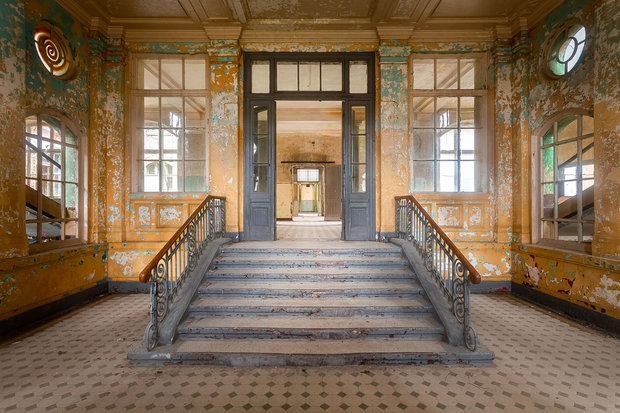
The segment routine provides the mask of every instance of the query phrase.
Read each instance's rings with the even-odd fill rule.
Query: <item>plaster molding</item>
[[[90,26],[92,15],[85,10],[80,4],[73,0],[57,0],[58,4],[81,23],[86,26]]]
[[[267,42],[272,43],[308,42],[347,43],[359,43],[372,42],[377,43],[379,39],[375,30],[298,30],[294,31],[256,30],[243,30],[240,41],[243,43]]]
[[[407,26],[399,25],[377,25],[376,30],[378,36],[380,40],[405,40],[409,39],[413,31],[413,27],[408,25]]]
[[[125,28],[122,26],[110,26],[107,31],[108,37],[108,38],[113,39],[124,39],[125,35]]]
[[[203,27],[204,31],[209,39],[220,40],[239,40],[242,30],[242,25],[238,23],[232,23],[225,25],[204,25]]]
[[[125,41],[130,42],[168,42],[172,41],[179,42],[205,42],[209,40],[204,30],[172,30],[150,29],[127,29],[125,36]]]
[[[490,29],[456,29],[452,30],[438,29],[415,29],[409,39],[409,43],[416,42],[464,42],[471,41],[475,42],[482,41],[490,41],[494,40],[493,30],[489,28]]]

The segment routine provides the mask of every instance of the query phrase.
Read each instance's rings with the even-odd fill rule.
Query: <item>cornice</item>
[[[127,29],[125,35],[125,41],[128,42],[206,42],[209,40],[204,30],[200,29],[192,30],[173,30],[151,29]]]
[[[441,29],[415,29],[409,39],[410,42],[455,42],[472,41],[476,42],[481,41],[490,41],[494,40],[493,31],[490,27],[489,29],[466,29],[462,30],[456,29],[451,30]]]
[[[243,43],[253,43],[260,42],[279,43],[306,42],[348,43],[378,42],[379,39],[375,30],[298,30],[294,31],[256,30],[246,30],[242,32],[240,40]]]
[[[203,25],[204,32],[205,32],[209,39],[218,40],[239,40],[242,30],[242,25],[239,23],[230,23],[226,25]]]
[[[413,30],[413,26],[409,25],[387,25],[379,24],[376,28],[377,34],[380,40],[405,40],[409,39],[412,34]]]

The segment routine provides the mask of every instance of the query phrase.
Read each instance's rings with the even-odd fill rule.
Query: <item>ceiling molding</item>
[[[284,31],[249,29],[245,29],[242,34],[240,41],[244,43],[266,42],[273,43],[311,42],[346,43],[352,43],[375,42],[379,41],[375,30],[306,30]]]
[[[378,22],[386,20],[390,16],[392,15],[397,5],[399,0],[375,0],[376,6],[371,18],[372,22]]]
[[[424,27],[435,25],[464,26],[462,25],[488,25],[486,26],[501,24],[508,24],[508,18],[504,17],[429,17],[425,22]]]
[[[442,0],[420,0],[416,5],[410,17],[410,24],[423,24],[430,16],[435,10],[441,1]]]
[[[225,0],[225,3],[232,13],[232,16],[241,23],[243,24],[247,23],[247,18],[245,10],[240,0]]]
[[[87,12],[82,6],[82,5],[73,0],[57,0],[58,4],[75,18],[81,23],[86,26],[90,27],[91,19],[93,17],[92,14]]]
[[[380,40],[405,40],[409,39],[412,34],[413,28],[412,26],[396,25],[377,25],[376,29],[378,36]]]
[[[203,26],[204,31],[209,39],[218,40],[239,40],[243,26],[239,23],[235,23],[231,22],[231,23],[224,25],[207,25]]]
[[[409,39],[410,42],[443,42],[486,41],[490,41],[494,40],[492,29],[483,29],[461,30],[457,29],[451,30],[445,30],[439,29],[435,30],[431,29],[415,29]]]
[[[546,18],[551,11],[563,4],[565,0],[543,0],[537,4],[537,5],[528,16],[528,30],[530,30],[539,24],[542,20]]]
[[[205,42],[209,40],[204,30],[200,29],[196,30],[173,30],[151,29],[127,29],[125,35],[125,42],[169,42],[173,41],[178,42]]]

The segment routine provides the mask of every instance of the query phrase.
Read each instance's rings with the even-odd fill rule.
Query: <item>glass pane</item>
[[[475,161],[462,161],[460,164],[460,192],[475,192],[477,188],[476,187],[476,182]]]
[[[353,116],[353,121],[352,134],[366,134],[366,106],[352,106]]]
[[[472,160],[476,159],[476,130],[472,129],[461,129],[459,135],[459,141],[460,159],[465,160]]]
[[[434,161],[413,161],[413,185],[414,191],[419,192],[430,192],[434,191]]]
[[[457,159],[457,154],[456,141],[457,135],[456,130],[452,129],[447,130],[437,130],[437,136],[438,158],[448,160]]]
[[[42,233],[41,242],[48,242],[62,239],[61,238],[61,226],[62,226],[60,222],[44,222],[42,225]]]
[[[441,97],[436,99],[436,127],[441,128],[456,128],[458,123],[457,112],[458,98],[454,97]]]
[[[36,223],[27,223],[26,226],[26,233],[29,245],[38,242],[38,224]]]
[[[565,144],[559,145],[557,146],[558,154],[558,161],[557,159],[558,167],[559,179],[568,179],[566,178],[562,178],[566,168],[570,168],[574,169],[575,174],[578,161],[577,156],[577,142],[570,142]],[[574,172],[568,172],[571,174]]]
[[[482,98],[478,97],[461,97],[460,100],[460,125],[463,127],[472,127],[481,126]]]
[[[159,89],[159,61],[155,59],[153,60],[144,59],[138,61],[138,80],[137,89]]]
[[[65,142],[68,144],[73,145],[77,145],[77,139],[75,135],[65,126]]]
[[[182,163],[174,161],[167,161],[162,163],[162,192],[177,192],[182,191],[182,180],[181,167]]]
[[[358,165],[353,165],[352,192],[357,193],[366,193],[366,164],[360,164]]]
[[[263,164],[269,163],[269,154],[268,139],[268,135],[255,135],[253,145],[253,162],[256,163],[265,163]]]
[[[159,159],[160,155],[159,150],[159,129],[145,129],[143,132],[143,149],[142,153],[137,156],[147,159]]]
[[[326,91],[342,91],[342,63],[338,62],[321,62],[321,90]]]
[[[255,112],[253,129],[255,134],[268,134],[268,111],[262,107],[256,106],[254,108]]]
[[[554,222],[550,221],[543,221],[542,226],[542,237],[546,239],[556,239]]]
[[[25,176],[28,177],[37,178],[38,174],[38,152],[28,145],[26,145],[25,148],[26,152],[25,155]],[[29,142],[35,145],[37,140],[35,139],[28,138]]]
[[[555,192],[555,184],[551,183],[552,184],[542,184],[542,210],[543,208],[542,214],[543,218],[554,218]]]
[[[26,179],[25,182],[27,186],[35,190],[39,190],[37,188],[37,180],[35,179]],[[33,204],[36,204],[36,201],[35,203],[33,199]],[[27,197],[27,203],[28,201],[28,195]],[[36,207],[36,205],[33,205],[33,207]]]
[[[438,191],[443,192],[457,192],[457,183],[456,179],[457,169],[457,161],[438,161],[438,170],[439,180],[438,185]]]
[[[185,59],[185,89],[206,89],[206,64],[205,60],[199,59]]]
[[[32,116],[26,117],[25,124],[25,132],[31,134],[36,135],[38,131],[38,123],[37,116]]]
[[[554,157],[555,147],[551,146],[542,150],[541,163],[542,167],[541,172],[541,176],[542,182],[554,182]]]
[[[582,241],[585,242],[592,242],[593,239],[594,225],[593,223],[583,223],[582,232]]]
[[[206,138],[204,130],[185,130],[185,160],[202,160],[206,159]]]
[[[73,182],[78,183],[78,153],[76,148],[70,147],[65,147],[65,180],[69,182]]]
[[[206,99],[202,97],[189,97],[185,99],[185,127],[206,127]]]
[[[460,72],[461,82],[460,89],[480,89],[484,88],[483,81],[484,78],[480,62],[478,59],[460,59]]]
[[[593,133],[594,124],[593,119],[592,117],[588,116],[582,116],[582,135],[585,135]]]
[[[457,59],[437,59],[436,64],[437,76],[436,83],[437,81],[436,88],[439,89],[457,89],[458,85],[458,74]]]
[[[183,89],[182,68],[182,59],[161,59],[161,89]]]
[[[351,61],[349,65],[349,85],[350,93],[368,93],[368,67],[367,62],[363,61]]]
[[[554,141],[553,130],[554,130],[552,126],[546,133],[545,133],[542,139],[542,145],[548,145],[553,143]]]
[[[53,144],[42,140],[42,157],[41,161],[42,165],[42,177],[45,179],[50,179],[61,180],[61,170],[62,166],[61,145]]]
[[[578,232],[579,224],[575,222],[558,222],[558,239],[568,241],[578,241]]]
[[[321,76],[321,66],[319,62],[299,62],[299,90],[304,91],[316,91],[320,90]]]
[[[574,138],[578,135],[578,118],[575,114],[574,116],[569,116],[563,119],[557,123],[558,141],[561,141],[569,139]]]
[[[413,89],[434,89],[434,59],[414,59],[412,64],[413,68]]]
[[[61,126],[61,121],[51,116],[46,115],[42,115],[43,137],[60,142],[62,141]]]
[[[431,129],[423,130],[425,129],[414,129],[412,133],[413,142],[413,146],[412,150],[413,154],[413,159],[428,160],[434,159],[434,131]]]
[[[352,163],[366,163],[366,135],[352,135]]]
[[[194,161],[192,162],[185,162],[185,192],[203,192],[206,190],[205,167],[205,161]]]
[[[181,137],[180,135],[181,131],[177,129],[172,130],[162,130],[163,140],[163,159],[182,159]]]
[[[298,90],[298,69],[297,62],[277,62],[276,73],[277,77],[276,82],[278,91],[294,91]]]
[[[269,61],[252,61],[252,73],[251,71],[252,78],[252,93],[270,93],[270,68]]]
[[[159,161],[138,161],[139,169],[143,174],[141,182],[140,181],[139,191],[144,192],[159,192]]]
[[[78,223],[79,222],[75,221],[64,222],[64,239],[74,239],[78,237]]]
[[[161,122],[163,127],[168,127],[177,128],[182,127],[183,103],[183,99],[179,97],[161,97]]]
[[[433,128],[434,126],[433,118],[434,108],[434,98],[430,97],[414,97],[412,100],[412,107],[413,111],[412,120],[412,126],[418,128]]]
[[[263,193],[268,192],[267,184],[268,170],[268,166],[255,166],[254,169],[253,181],[254,185],[254,192],[258,192]]]
[[[592,179],[582,180],[582,189],[584,192],[588,190],[592,187],[594,186],[594,180]],[[585,194],[584,197],[584,207],[587,203],[591,203],[591,201],[585,199]]]
[[[78,197],[78,188],[77,184],[65,184],[65,218],[73,218],[77,217]]]
[[[144,127],[158,127],[159,125],[160,114],[159,105],[159,98],[155,97],[145,97],[143,98],[137,98],[142,100],[142,105],[143,113],[142,115],[143,119],[142,123]]]

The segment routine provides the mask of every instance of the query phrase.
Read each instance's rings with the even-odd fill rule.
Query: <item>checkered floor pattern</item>
[[[276,227],[277,239],[298,240],[341,240],[341,229],[342,225],[340,221],[333,222],[331,221],[323,222],[301,221],[303,222],[287,221],[278,221]]]
[[[497,354],[494,366],[485,368],[397,366],[361,366],[309,368],[230,368],[203,366],[159,367],[131,367],[126,358],[127,351],[138,343],[148,319],[148,297],[144,295],[114,295],[78,310],[25,336],[0,345],[0,411],[5,412],[298,412],[590,412],[620,412],[620,340],[563,319],[507,295],[473,295],[472,300],[473,318],[481,340]]]

